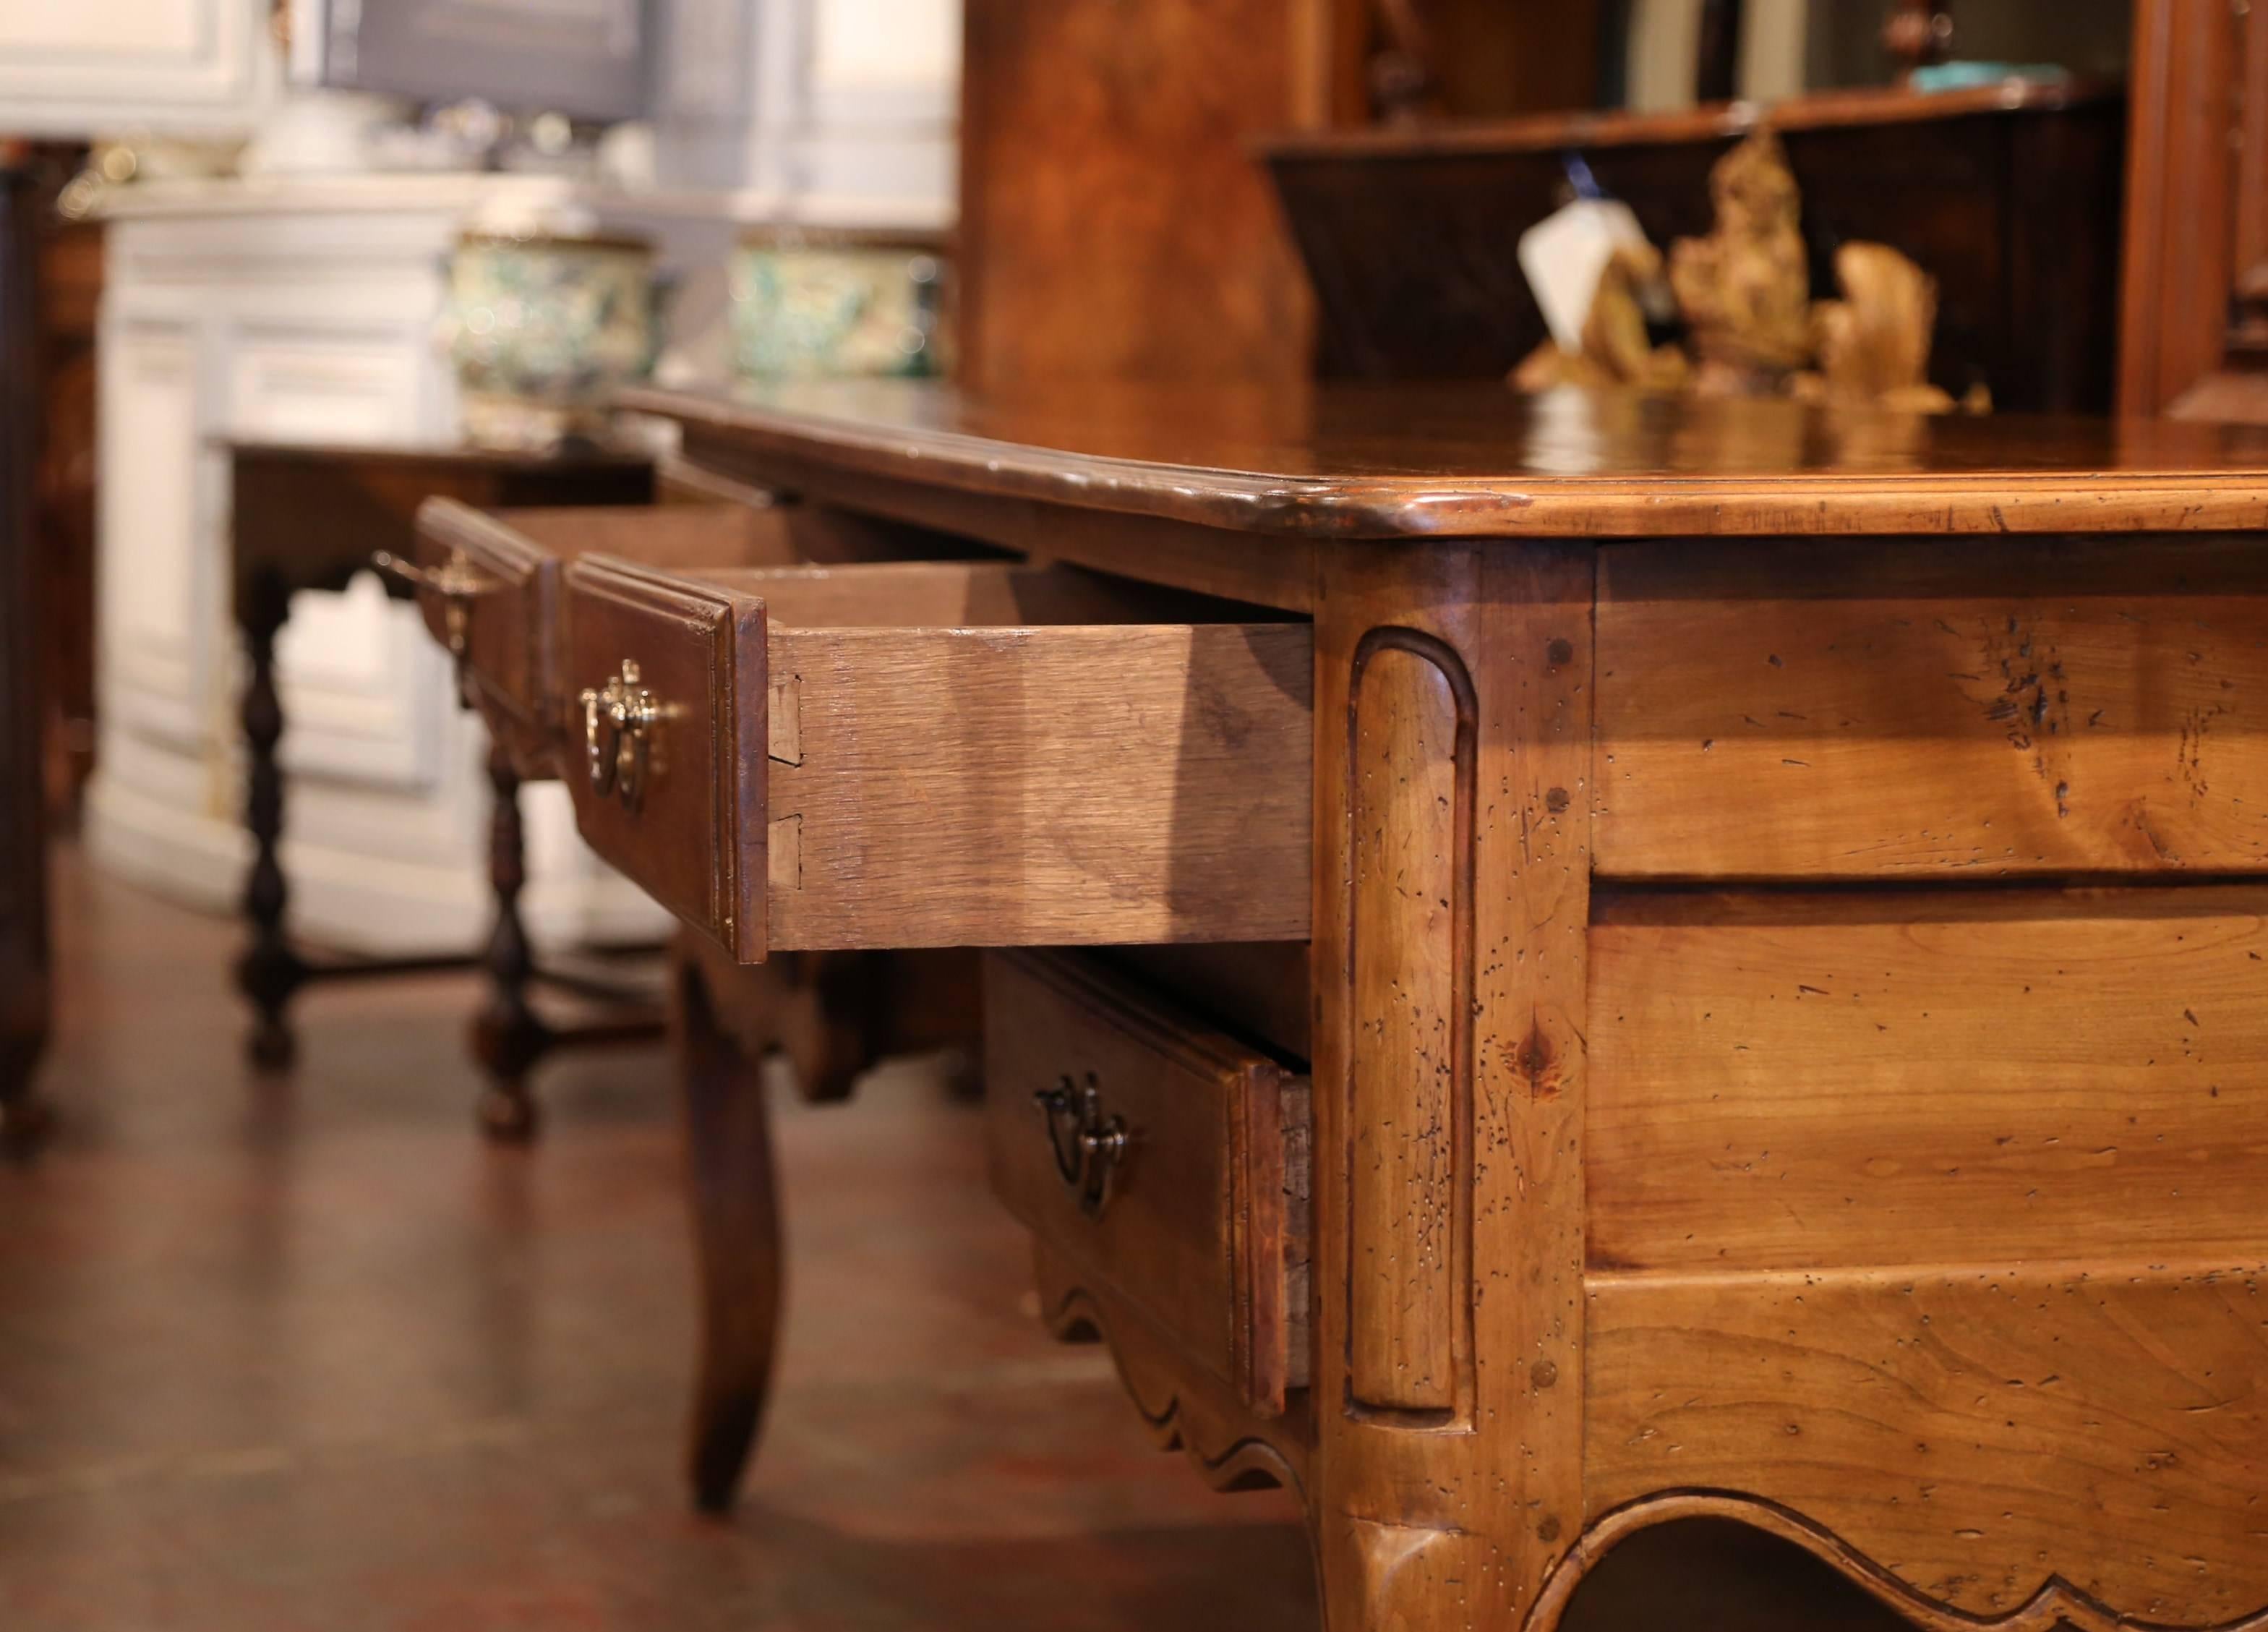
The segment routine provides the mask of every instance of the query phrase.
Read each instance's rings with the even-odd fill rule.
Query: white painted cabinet
[[[141,183],[111,194],[101,335],[98,771],[87,794],[87,845],[98,864],[212,909],[233,908],[246,864],[237,702],[241,661],[228,602],[226,435],[369,445],[450,440],[458,431],[453,378],[432,339],[448,250],[469,218],[537,218],[566,205],[653,239],[680,285],[675,363],[702,371],[724,362],[725,263],[743,225],[780,220],[943,226],[953,219],[959,0],[658,0],[657,187],[643,194],[578,193],[565,181],[506,175],[342,175]],[[487,787],[479,726],[454,707],[446,661],[403,607],[364,577],[341,594],[301,594],[279,647],[286,796],[284,853],[295,930],[320,942],[372,952],[472,945],[487,926]],[[280,104],[261,0],[0,0],[0,129],[245,131]],[[529,882],[521,904],[538,942],[634,940],[660,933],[659,911],[593,860],[576,837],[563,789],[534,786],[525,795]]]
[[[112,215],[102,332],[99,640],[101,743],[86,816],[90,849],[99,863],[188,900],[221,909],[234,903],[245,862],[236,693],[241,668],[228,598],[226,436],[382,445],[450,439],[457,432],[453,380],[433,340],[446,253],[469,210],[516,188],[532,207],[558,183],[473,177],[180,184],[122,192]],[[415,617],[365,574],[342,594],[301,594],[278,651],[288,787],[284,853],[296,927],[318,941],[368,951],[473,945],[490,917],[484,872],[488,797],[479,726],[455,707],[447,663]],[[576,841],[561,789],[529,789],[530,883],[523,902],[538,940],[615,940],[659,934],[661,917]]]
[[[238,133],[248,129],[277,96],[282,73],[267,38],[267,0],[0,0],[0,127],[11,134],[78,136],[133,126],[173,132]]]

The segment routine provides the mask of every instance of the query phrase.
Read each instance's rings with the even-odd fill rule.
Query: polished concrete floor
[[[1036,1326],[1023,1241],[984,1193],[974,1117],[917,1068],[880,1073],[848,1108],[783,1110],[780,1140],[792,1256],[790,1326],[770,1425],[740,1511],[721,1524],[692,1515],[678,1477],[680,1414],[691,1356],[690,1277],[670,1084],[658,1049],[564,1060],[543,1073],[548,1132],[530,1151],[490,1148],[472,1130],[475,1080],[460,1035],[476,992],[468,977],[315,992],[300,1008],[301,1063],[291,1079],[262,1082],[239,1064],[239,1016],[224,986],[232,929],[89,875],[66,853],[58,872],[59,1032],[43,1078],[62,1114],[60,1136],[35,1164],[0,1169],[0,1630],[482,1632],[493,1628],[892,1632],[942,1628],[1059,1632],[1305,1632],[1317,1624],[1306,1541],[1283,1492],[1218,1496],[1145,1438],[1100,1349],[1057,1346]],[[1584,1628],[1896,1627],[1778,1547],[1692,1535],[1626,1549],[1586,1592]]]

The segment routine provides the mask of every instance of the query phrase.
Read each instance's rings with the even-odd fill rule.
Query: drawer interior
[[[994,561],[935,561],[810,565],[703,573],[714,585],[762,597],[772,628],[973,628],[1152,623],[1214,624],[1292,622],[1287,615],[1268,609],[1064,566]]]
[[[1304,940],[1309,919],[1313,641],[1309,625],[1267,610],[1070,569],[999,562],[920,562],[667,572],[587,557],[566,567],[567,694],[602,686],[630,662],[662,711],[656,773],[637,810],[610,809],[603,791],[577,796],[585,838],[659,897],[750,962],[777,949]]]

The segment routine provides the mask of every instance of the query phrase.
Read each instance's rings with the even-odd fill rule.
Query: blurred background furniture
[[[26,144],[37,182],[36,367],[38,410],[35,438],[33,527],[43,580],[39,616],[48,809],[52,825],[75,830],[83,789],[94,762],[95,658],[94,654],[97,332],[102,276],[102,241],[99,224],[64,214],[56,201],[86,159],[84,143],[48,142]]]
[[[48,939],[38,624],[42,595],[31,525],[33,434],[36,421],[33,283],[37,254],[36,191],[33,178],[19,168],[0,169],[0,1141],[17,1147],[29,1142],[45,1120],[44,1103],[33,1095],[33,1074],[46,1045],[51,1001]]]
[[[2124,0],[1956,7],[1949,49],[2023,70],[1966,90],[1907,90],[1880,39],[1890,6],[1618,0],[1531,8],[1475,0],[1256,0],[1128,8],[1102,0],[968,0],[962,76],[962,379],[980,389],[1051,378],[1499,377],[1543,336],[1514,255],[1520,233],[1570,195],[1562,155],[1573,150],[1662,237],[1706,227],[1709,164],[1762,118],[1782,129],[1804,196],[1817,294],[1832,293],[1826,265],[1841,240],[1862,236],[1904,251],[1940,283],[1937,373],[1957,393],[1980,376],[2004,405],[2106,409],[2113,397],[2124,70],[2132,22]],[[1254,159],[1269,154],[1283,205]]]
[[[2268,18],[2256,6],[2186,4],[2186,0],[2135,0],[2132,124],[2127,188],[2118,404],[2121,412],[2268,422]]]
[[[248,857],[237,806],[236,651],[229,607],[232,487],[225,439],[372,448],[453,446],[459,431],[456,379],[436,339],[450,248],[475,209],[537,210],[571,190],[554,178],[442,175],[184,181],[118,189],[105,208],[108,266],[102,324],[100,541],[99,756],[85,815],[88,847],[97,865],[205,906],[233,905]],[[449,667],[366,568],[368,549],[321,589],[302,589],[276,656],[280,697],[293,727],[280,762],[296,787],[292,847],[295,918],[303,934],[345,950],[387,955],[443,953],[477,944],[490,915],[484,866],[489,796],[482,734],[455,709]],[[654,938],[659,926],[571,840],[563,810],[532,801],[529,915],[543,942]]]
[[[577,123],[568,151],[549,155],[530,141],[533,55],[507,54],[519,72],[487,89],[522,134],[491,172],[479,155],[438,170],[415,101],[454,93],[441,83],[366,85],[309,67],[307,45],[350,8],[219,0],[61,18],[40,0],[0,0],[0,122],[99,145],[70,236],[80,263],[105,276],[99,345],[70,353],[74,370],[99,352],[99,447],[116,478],[99,492],[100,602],[94,634],[55,654],[88,671],[85,704],[64,701],[51,735],[58,782],[88,777],[85,837],[97,866],[217,911],[234,902],[247,857],[236,816],[235,661],[227,602],[228,469],[217,437],[382,447],[447,443],[460,429],[456,381],[434,341],[448,249],[470,225],[572,221],[653,238],[674,295],[668,366],[716,372],[725,360],[726,262],[743,228],[784,219],[933,233],[950,225],[958,8],[952,0],[733,0],[652,7],[637,82],[652,92],[644,108],[569,107],[578,120],[643,110],[650,128],[607,144],[597,124]],[[293,784],[294,912],[307,934],[345,949],[390,956],[433,954],[475,941],[486,925],[487,779],[481,734],[453,710],[446,668],[372,579],[361,575],[338,590],[304,591],[277,657],[278,683],[295,727],[282,761]],[[582,850],[555,789],[537,788],[526,799],[529,934],[544,947],[652,935],[662,920]],[[419,54],[437,72],[472,60]],[[429,18],[447,5],[394,9]]]
[[[405,565],[416,559],[416,513],[425,499],[442,496],[474,505],[549,506],[647,503],[654,497],[653,463],[643,454],[573,446],[546,454],[464,448],[362,448],[238,441],[231,447],[232,603],[248,660],[239,712],[247,750],[243,818],[254,851],[242,896],[249,941],[236,969],[237,985],[255,1012],[247,1047],[255,1064],[272,1069],[290,1064],[297,1049],[286,1009],[298,991],[312,983],[421,973],[474,962],[471,949],[387,958],[309,956],[293,942],[285,919],[291,891],[283,852],[284,789],[278,750],[288,718],[276,676],[276,654],[297,598],[307,591],[337,591],[383,553]],[[519,777],[508,755],[492,745],[488,756],[490,922],[483,962],[491,997],[471,1025],[472,1047],[488,1076],[481,1124],[497,1137],[526,1138],[535,1124],[526,1077],[544,1055],[561,1044],[647,1040],[659,1036],[659,1013],[607,983],[537,964],[519,905],[526,869]],[[562,985],[613,1003],[619,1012],[606,1018],[559,1026],[541,1020],[526,1001],[530,984]],[[412,580],[393,575],[380,579],[390,596],[408,600]]]
[[[1315,366],[1324,378],[1499,379],[1548,337],[1545,323],[1516,257],[1520,227],[1547,217],[1567,196],[1566,155],[1580,151],[1600,188],[1629,204],[1655,246],[1710,231],[1710,167],[1763,119],[1778,134],[1801,193],[1801,225],[1815,291],[1832,291],[1834,251],[1853,239],[1884,243],[1909,256],[1936,281],[1938,305],[1932,380],[1955,396],[1980,383],[2005,410],[2106,412],[2112,404],[2118,269],[2117,207],[2124,159],[2123,102],[2115,86],[2021,83],[1922,95],[1889,89],[1801,96],[1764,111],[1743,104],[1657,114],[1542,114],[1497,123],[1461,122],[1285,137],[1265,150],[1320,302]]]

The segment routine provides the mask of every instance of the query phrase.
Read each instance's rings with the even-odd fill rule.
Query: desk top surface
[[[771,478],[873,477],[1263,534],[1342,538],[2232,530],[2268,528],[2268,429],[2156,421],[1837,412],[1772,399],[1683,400],[1568,391],[1525,397],[1495,386],[1257,388],[1087,385],[982,398],[936,383],[866,380],[626,394],[624,405],[683,421],[690,437],[729,445]]]

